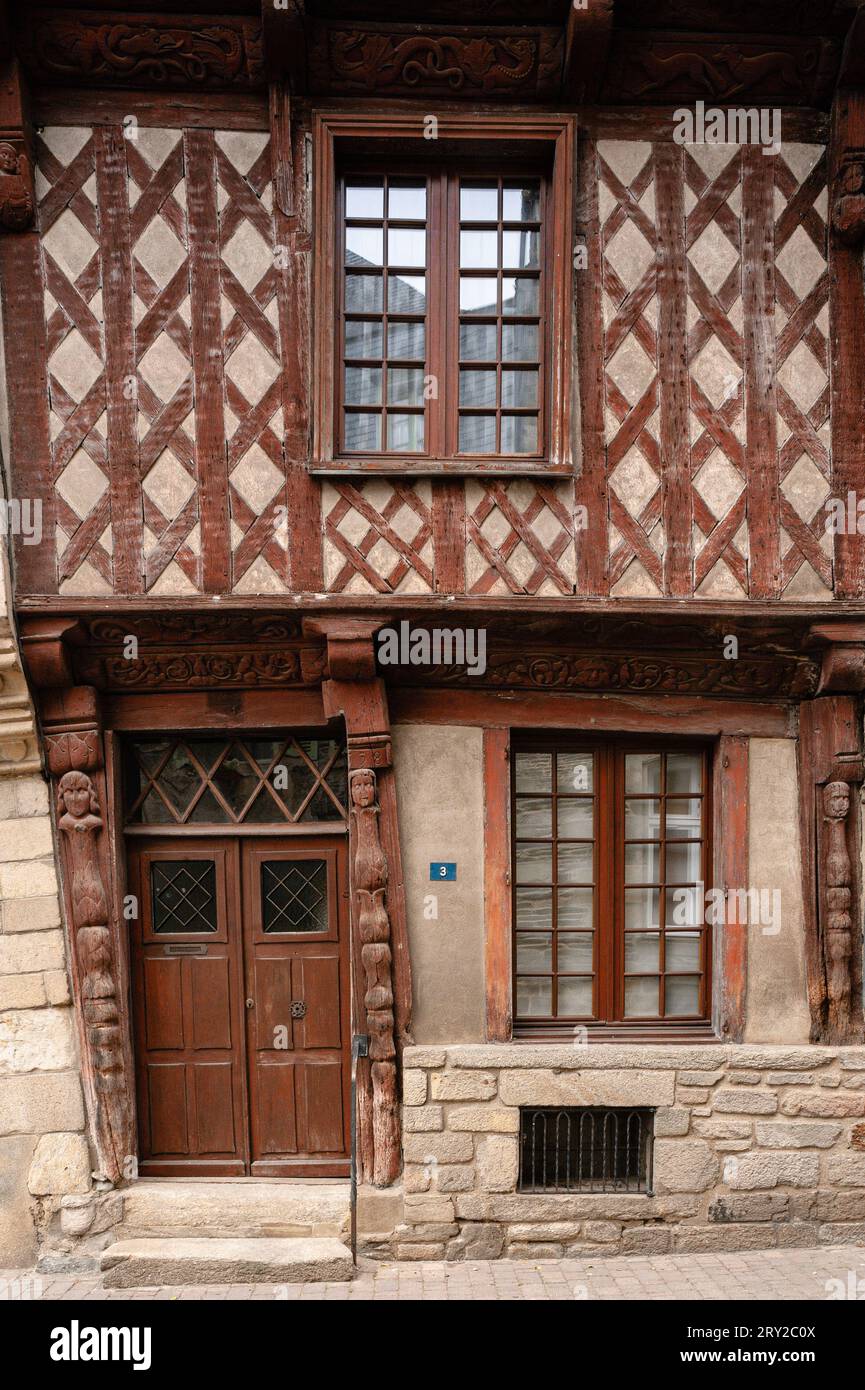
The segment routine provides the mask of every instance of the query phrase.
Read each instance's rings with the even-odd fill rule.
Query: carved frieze
[[[370,26],[341,27],[336,25],[319,28],[310,51],[310,84],[313,89],[419,95],[540,98],[554,93],[562,80],[563,32],[556,28],[480,30],[429,28],[422,32]]]
[[[818,37],[775,36],[757,40],[712,36],[622,33],[615,39],[605,93],[616,101],[657,102],[700,99],[736,103],[744,99],[819,105],[830,89],[841,57],[838,42]]]
[[[25,65],[40,79],[138,87],[216,89],[229,86],[246,89],[261,87],[264,82],[260,21],[227,15],[211,22],[205,17],[186,18],[176,15],[104,15],[35,10],[28,15],[18,41]]]

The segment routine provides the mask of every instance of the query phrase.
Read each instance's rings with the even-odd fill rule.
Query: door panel
[[[139,916],[133,924],[133,963],[141,1175],[342,1175],[348,1172],[349,1109],[349,928],[346,842],[330,836],[244,840],[197,837],[183,840],[155,839],[129,853],[130,890],[138,896]]]
[[[176,840],[155,840],[129,853],[130,887],[138,899],[139,914],[133,925],[133,987],[139,1099],[140,1169],[143,1176],[192,1174],[233,1175],[247,1172],[248,1152],[246,1115],[245,1052],[240,934],[239,853],[236,842],[195,839],[179,847]]]
[[[247,996],[254,1001],[248,1020],[252,1173],[337,1175],[347,1172],[349,1075],[347,1061],[349,1031],[348,926],[345,843],[329,837],[309,837],[288,847],[283,839],[248,841],[242,845],[244,893],[244,948]]]

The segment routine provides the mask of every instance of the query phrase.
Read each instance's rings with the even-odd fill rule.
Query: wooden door
[[[326,836],[286,844],[285,839],[247,840],[243,846],[244,914],[244,949],[248,1003],[247,1040],[249,1063],[251,1130],[251,1171],[256,1174],[299,1174],[329,1176],[346,1172],[349,1135],[349,994],[348,907],[345,841]]]
[[[345,842],[329,836],[246,840],[197,837],[186,839],[158,839],[129,851],[129,879],[140,908],[133,925],[133,1009],[135,1021],[140,1151],[141,1175],[342,1175],[348,1171],[349,940]]]

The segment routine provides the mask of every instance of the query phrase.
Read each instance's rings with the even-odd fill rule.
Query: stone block
[[[729,1066],[736,1068],[759,1070],[811,1071],[829,1064],[835,1060],[838,1054],[837,1049],[813,1046],[803,1047],[731,1045],[729,1055]]]
[[[755,1126],[755,1138],[758,1145],[764,1148],[780,1149],[831,1148],[842,1133],[842,1125],[816,1122],[810,1123],[757,1122]]]
[[[377,1189],[366,1184],[358,1188],[357,1205],[357,1225],[359,1233],[366,1234],[391,1231],[403,1221],[403,1192],[397,1188]]]
[[[621,1253],[650,1255],[667,1253],[672,1247],[672,1230],[659,1227],[625,1229],[622,1234],[621,1243]]]
[[[829,1182],[840,1187],[854,1187],[865,1188],[865,1153],[855,1153],[829,1156],[826,1161],[826,1171]]]
[[[403,1132],[408,1133],[416,1133],[440,1131],[444,1128],[443,1110],[441,1106],[428,1104],[420,1106],[404,1106],[403,1111]]]
[[[404,1155],[408,1162],[434,1166],[438,1163],[465,1163],[473,1158],[473,1142],[471,1134],[444,1132],[443,1133],[406,1135],[404,1139]]]
[[[734,1071],[729,1074],[728,1080],[731,1085],[759,1085],[762,1080],[762,1073],[750,1071]]]
[[[393,1241],[401,1243],[407,1242],[412,1243],[430,1241],[446,1241],[458,1235],[460,1228],[456,1223],[418,1223],[413,1225],[404,1224],[397,1227],[393,1234]]]
[[[534,1194],[522,1193],[498,1194],[475,1192],[455,1196],[457,1220],[494,1221],[508,1223],[544,1222],[549,1221],[617,1220],[627,1222],[692,1217],[700,1209],[700,1198],[689,1194],[679,1194],[650,1197],[646,1194]]]
[[[715,1092],[713,1099],[713,1113],[765,1114],[775,1114],[778,1108],[778,1101],[774,1095],[764,1092],[754,1092],[737,1089],[721,1089]]]
[[[427,1099],[427,1090],[428,1082],[426,1073],[420,1070],[410,1069],[403,1072],[403,1105],[408,1106],[417,1106],[424,1105]]]
[[[404,1218],[407,1225],[418,1224],[452,1224],[455,1218],[454,1202],[449,1198],[434,1192],[428,1195],[416,1194],[406,1194],[404,1201]]]
[[[501,1255],[504,1242],[504,1232],[501,1226],[488,1223],[468,1223],[463,1226],[459,1237],[448,1245],[447,1259],[484,1260],[498,1259]]]
[[[717,1182],[720,1172],[720,1165],[718,1157],[706,1142],[702,1140],[661,1139],[654,1143],[654,1183],[657,1193],[678,1192],[702,1192]]]
[[[725,1077],[726,1073],[724,1069],[716,1069],[708,1071],[692,1071],[686,1070],[679,1073],[678,1078],[679,1084],[688,1087],[712,1087]]]
[[[0,1134],[42,1134],[48,1132],[84,1130],[85,1117],[80,1082],[77,1072],[34,1072],[0,1079]]]
[[[507,1231],[508,1240],[515,1242],[568,1242],[579,1238],[582,1232],[582,1224],[578,1222],[542,1222],[540,1223],[518,1223],[508,1226]]]
[[[778,1223],[774,1228],[776,1241],[779,1248],[811,1248],[819,1243],[818,1228],[814,1223],[802,1222]]]
[[[787,1221],[790,1210],[790,1199],[788,1195],[771,1192],[763,1192],[740,1196],[723,1195],[709,1205],[708,1214],[711,1223],[720,1224],[741,1221],[748,1222]]]
[[[404,1171],[403,1182],[405,1192],[425,1192],[430,1190],[432,1184],[430,1167],[420,1167],[407,1164]]]
[[[430,1261],[443,1259],[445,1252],[444,1243],[408,1243],[400,1242],[395,1244],[394,1251],[396,1258],[401,1261]]]
[[[691,1253],[753,1249],[765,1249],[776,1244],[776,1229],[772,1224],[737,1225],[719,1225],[679,1227],[674,1232],[674,1250],[678,1253]]]
[[[48,786],[42,776],[35,776],[16,777],[14,781],[15,799],[17,813],[19,817],[49,816]]]
[[[65,1006],[71,1004],[71,994],[68,976],[65,970],[43,972],[43,981],[48,1004],[58,1006]]]
[[[865,1095],[843,1092],[833,1095],[810,1094],[804,1096],[792,1095],[784,1097],[781,1108],[784,1115],[799,1115],[819,1117],[859,1117],[865,1114]]]
[[[427,1047],[420,1045],[414,1045],[404,1049],[403,1056],[403,1063],[406,1068],[418,1068],[433,1069],[445,1067],[447,1059],[447,1053],[445,1049]]]
[[[9,862],[0,864],[0,898],[4,899],[45,897],[57,893],[57,870],[53,860],[44,860],[35,859],[22,862]]]
[[[622,1229],[621,1224],[604,1221],[589,1221],[585,1223],[583,1232],[584,1238],[595,1243],[608,1244],[618,1242]]]
[[[816,1079],[813,1074],[793,1071],[789,1072],[770,1072],[767,1078],[768,1084],[775,1087],[780,1086],[804,1085],[813,1086]]]
[[[482,1137],[477,1141],[477,1150],[476,1159],[478,1187],[486,1192],[512,1192],[516,1187],[519,1167],[518,1146],[517,1138],[508,1135],[490,1134]]]
[[[28,1185],[30,1193],[37,1196],[85,1193],[91,1188],[91,1165],[88,1143],[83,1133],[69,1132],[43,1134],[36,1146],[29,1172]]]
[[[40,1070],[59,1071],[74,1067],[77,1061],[73,1035],[72,1017],[70,1009],[42,1008],[7,1011],[0,1016],[0,1069],[8,1073]]]
[[[690,1087],[679,1085],[676,1090],[676,1099],[679,1104],[696,1105],[702,1105],[708,1102],[710,1094],[710,1090],[706,1088]]]
[[[431,1078],[431,1092],[433,1100],[456,1101],[476,1101],[492,1099],[496,1092],[496,1077],[493,1073],[478,1071],[471,1072],[448,1072],[433,1074]]]
[[[698,1118],[693,1121],[693,1128],[696,1133],[707,1138],[722,1139],[749,1139],[752,1133],[752,1121],[744,1119],[724,1119],[712,1117],[713,1118]]]
[[[865,1191],[844,1191],[838,1192],[818,1191],[815,1195],[815,1214],[821,1222],[844,1222],[865,1220]]]
[[[690,1112],[684,1107],[659,1107],[656,1111],[654,1133],[656,1138],[665,1137],[681,1137],[688,1133],[691,1119]]]
[[[59,903],[56,893],[40,897],[11,899],[2,905],[2,925],[4,934],[50,930],[58,929],[61,925],[61,919]]]
[[[821,1225],[818,1229],[819,1243],[833,1245],[865,1245],[865,1222],[858,1223],[830,1224]]]
[[[4,976],[0,977],[0,1010],[39,1008],[47,1003],[45,976],[40,972],[29,974]]]
[[[671,1106],[674,1099],[674,1075],[669,1072],[612,1069],[608,1070],[556,1072],[548,1069],[530,1070],[502,1070],[499,1079],[499,1097],[503,1104],[517,1106]]]
[[[436,1185],[438,1191],[457,1193],[472,1191],[475,1185],[475,1168],[467,1165],[448,1165],[438,1170]]]
[[[449,1047],[447,1051],[448,1067],[465,1069],[584,1070],[629,1070],[639,1073],[649,1070],[714,1070],[726,1055],[726,1049],[717,1045],[695,1046],[691,1045],[605,1044],[579,1045],[557,1044],[529,1044],[521,1042],[508,1044],[467,1044]],[[406,1065],[410,1065],[409,1056],[415,1049],[406,1049]]]
[[[34,1265],[37,1251],[37,1237],[31,1208],[32,1202],[27,1185],[27,1178],[37,1140],[34,1135],[18,1133],[0,1139],[0,1269],[30,1269]]]
[[[50,817],[45,816],[35,818],[16,818],[0,820],[0,841],[5,862],[10,863],[17,861],[26,861],[43,858],[53,853],[54,848],[52,838]]]
[[[819,1158],[815,1155],[798,1152],[751,1152],[740,1155],[725,1173],[725,1180],[730,1188],[743,1191],[772,1189],[780,1185],[805,1188],[817,1186],[819,1178]]]
[[[517,1243],[508,1246],[507,1251],[508,1258],[520,1260],[539,1260],[560,1259],[564,1253],[561,1245],[552,1243]]]
[[[447,1119],[447,1125],[450,1130],[515,1134],[519,1132],[519,1111],[515,1108],[506,1108],[491,1104],[477,1104],[475,1105],[462,1105],[449,1108]]]
[[[65,970],[65,950],[62,931],[50,931],[35,933],[24,933],[0,937],[0,975],[23,974],[39,971]]]

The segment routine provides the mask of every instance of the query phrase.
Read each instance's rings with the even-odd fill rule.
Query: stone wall
[[[734,1045],[654,1046],[506,1044],[408,1048],[404,1055],[404,1219],[391,1235],[366,1236],[367,1252],[404,1259],[543,1258],[565,1254],[725,1250],[865,1241],[865,1049]],[[519,1111],[522,1105],[637,1106],[655,1109],[652,1194],[522,1194],[517,1191]]]
[[[41,1235],[49,1226],[64,1199],[77,1200],[91,1188],[91,1167],[79,1073],[47,787],[40,770],[34,719],[7,609],[8,579],[4,556],[0,552],[0,1268],[32,1264]]]

